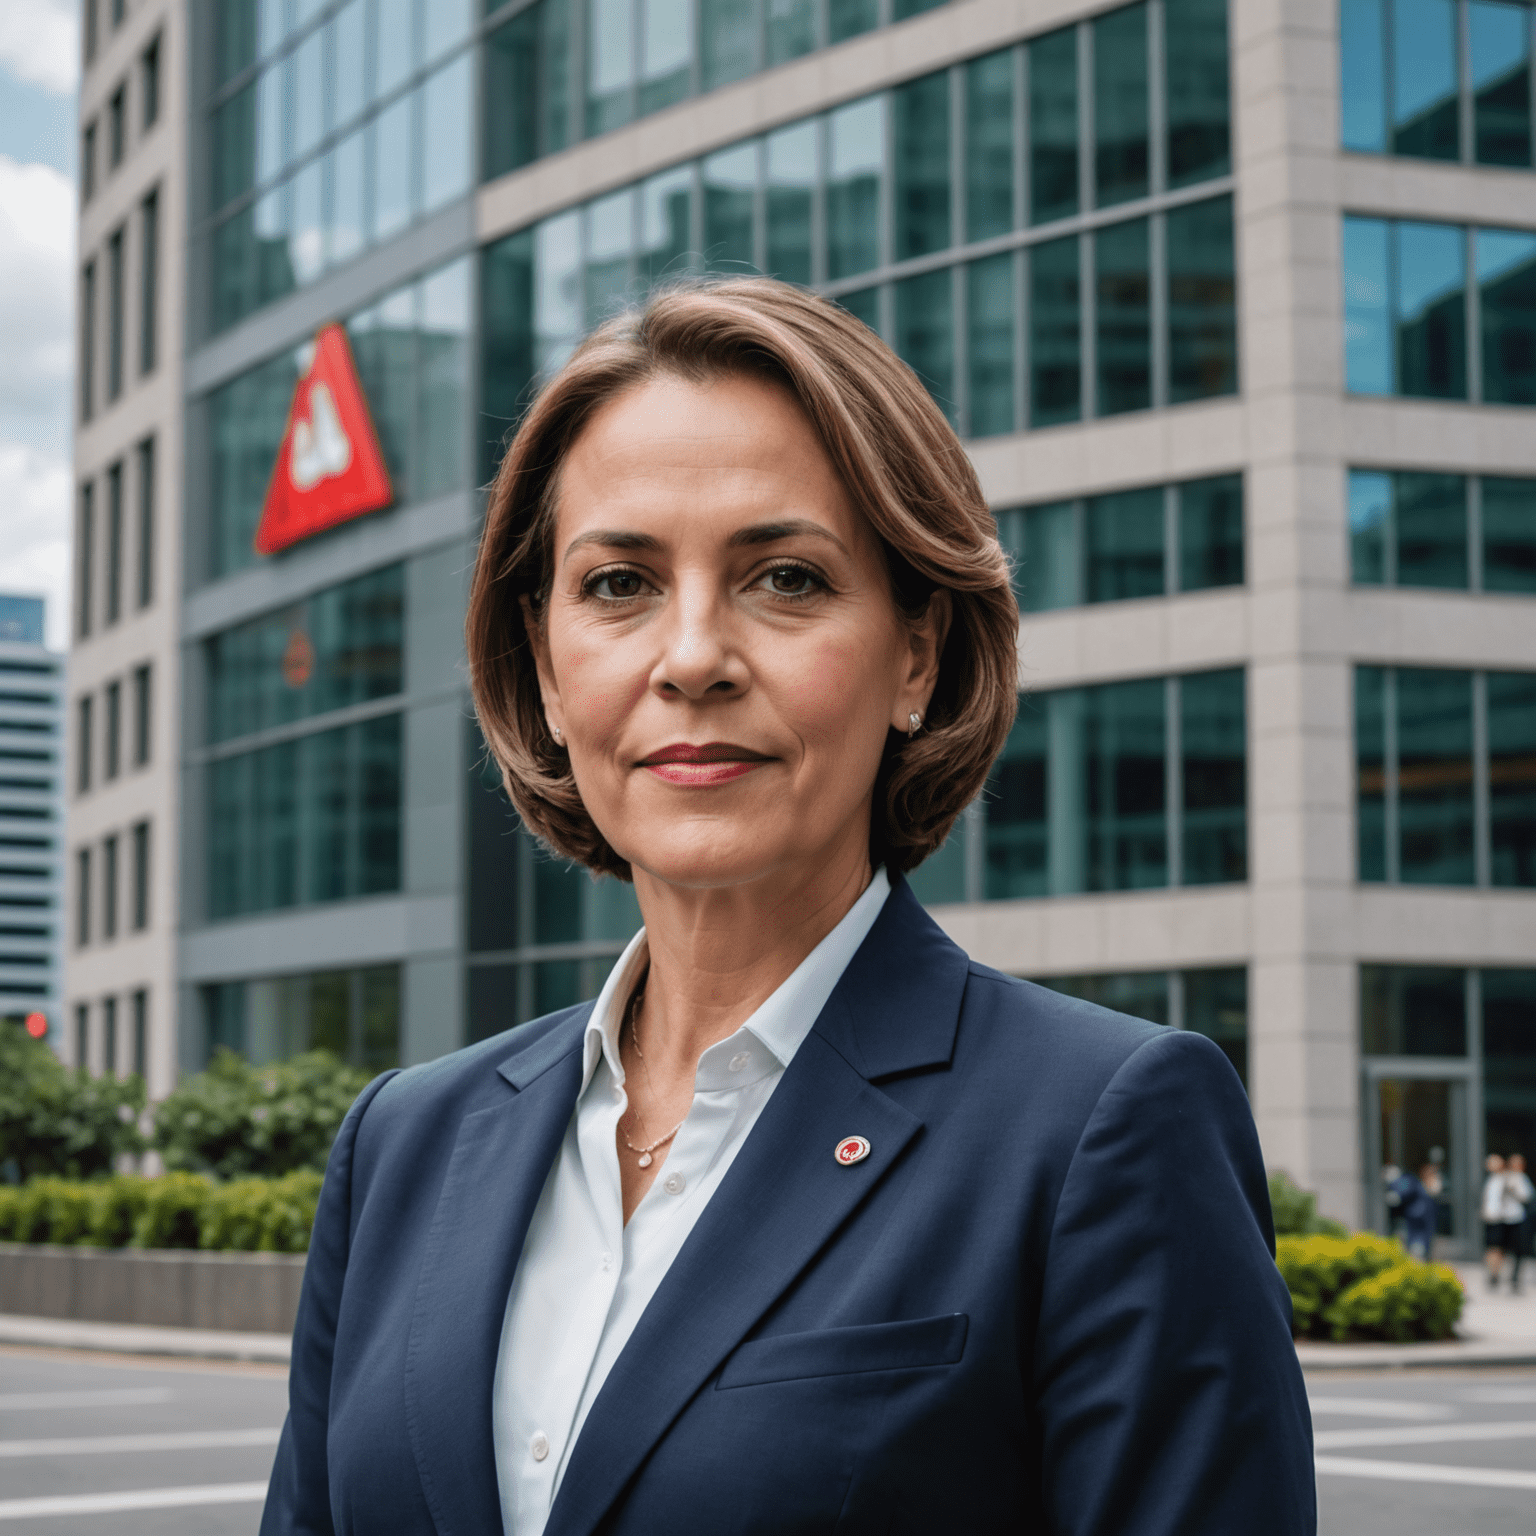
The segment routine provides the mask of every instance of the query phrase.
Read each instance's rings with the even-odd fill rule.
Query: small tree
[[[141,1078],[91,1077],[87,1071],[65,1069],[45,1042],[33,1039],[16,1020],[0,1019],[0,1176],[11,1182],[47,1175],[87,1179],[110,1174],[116,1155],[139,1151],[143,1145],[136,1119],[146,1100]]]
[[[206,1071],[185,1079],[155,1111],[154,1142],[169,1169],[212,1174],[220,1180],[252,1176],[279,1177],[303,1167],[323,1172],[332,1141],[349,1107],[370,1078],[365,1071],[349,1067],[327,1051],[314,1051],[280,1064],[254,1067],[232,1051],[220,1050]]]

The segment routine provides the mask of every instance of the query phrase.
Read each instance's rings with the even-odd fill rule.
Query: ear
[[[565,723],[552,667],[548,643],[547,630],[528,596],[524,594],[519,597],[526,632],[535,663],[541,698],[548,725],[552,728],[559,727],[563,730]]]
[[[906,736],[910,730],[910,716],[914,713],[925,719],[938,676],[940,660],[953,618],[952,596],[948,589],[938,588],[931,595],[924,613],[917,620],[902,623],[908,641],[901,654],[901,671],[891,721],[891,727]]]

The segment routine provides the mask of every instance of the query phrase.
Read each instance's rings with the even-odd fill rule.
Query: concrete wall
[[[0,1243],[0,1313],[85,1321],[285,1334],[292,1331],[306,1261],[303,1255],[247,1253],[209,1253],[174,1250],[102,1250],[67,1246]]]

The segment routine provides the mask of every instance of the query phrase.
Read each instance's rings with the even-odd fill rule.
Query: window
[[[1342,132],[1344,147],[1361,152],[1527,168],[1532,164],[1530,5],[1509,0],[1343,0],[1341,11],[1341,75],[1344,82]]]
[[[96,174],[96,147],[98,127],[97,122],[93,119],[83,128],[81,142],[80,169],[81,201],[86,204],[94,194]]]
[[[91,852],[90,848],[79,848],[76,854],[76,927],[75,940],[77,947],[85,947],[90,943],[91,920],[91,885],[92,873]]]
[[[150,890],[150,822],[142,821],[132,827],[132,897],[131,920],[134,931],[144,931],[149,924]]]
[[[123,388],[124,322],[124,229],[120,228],[109,237],[107,248],[108,272],[107,313],[107,373],[106,394],[109,401],[117,399]]]
[[[81,1070],[87,1068],[89,1063],[89,1006],[85,1004],[77,1004],[75,1008],[75,1036],[74,1065]]]
[[[323,1049],[374,1074],[399,1065],[401,1054],[401,979],[399,966],[387,966],[220,982],[201,988],[203,1022],[202,1059],[205,1064],[221,1048],[235,1051],[258,1066],[312,1050]]]
[[[94,61],[97,52],[99,39],[98,12],[99,0],[83,0],[83,37],[84,61],[87,66]]]
[[[1511,230],[1467,229],[1461,226],[1346,217],[1344,227],[1344,255],[1347,388],[1353,393],[1386,394],[1507,404],[1536,404],[1536,234]],[[1469,368],[1469,334],[1477,335],[1481,368]]]
[[[80,317],[79,396],[81,421],[89,421],[94,413],[93,386],[95,371],[96,267],[95,260],[86,263],[82,271],[80,302]]]
[[[146,989],[138,989],[132,993],[132,1073],[142,1079],[147,1079],[148,993]]]
[[[1015,591],[1023,611],[1038,612],[1117,599],[1168,595],[1243,583],[1243,483],[1240,473],[1172,486],[1136,489],[1083,499],[998,512],[999,536],[1013,563]]]
[[[139,372],[144,375],[151,373],[156,365],[158,313],[158,250],[159,216],[158,189],[147,195],[141,202],[140,211],[141,242],[140,283]]]
[[[142,129],[146,131],[156,123],[159,115],[161,38],[157,35],[142,52],[140,59],[142,118]]]
[[[86,693],[77,699],[76,762],[76,790],[78,795],[88,792],[91,786],[93,747],[93,697]]]
[[[1365,882],[1528,888],[1536,885],[1536,673],[1464,671],[1357,666],[1355,680],[1359,878]]]
[[[119,461],[109,467],[106,478],[107,492],[107,536],[105,584],[105,624],[109,627],[118,622],[121,616],[123,532],[123,464]]]
[[[135,668],[133,675],[133,765],[140,768],[150,762],[151,745],[152,671],[150,664],[146,663]]]
[[[121,752],[121,682],[114,680],[106,685],[104,692],[105,707],[104,780],[110,781],[117,778],[120,770]]]
[[[102,935],[104,939],[116,938],[118,923],[118,856],[119,840],[115,834],[102,840]]]
[[[76,551],[77,567],[76,597],[77,601],[76,623],[78,636],[83,639],[91,635],[94,608],[93,591],[95,519],[94,514],[94,484],[88,482],[81,486],[79,496]]]
[[[1031,977],[1052,990],[1159,1024],[1201,1033],[1211,1039],[1225,1052],[1246,1089],[1248,1085],[1248,986],[1246,967]]]
[[[126,84],[122,84],[111,96],[108,109],[109,155],[110,168],[115,169],[122,163],[125,147]]]
[[[154,598],[155,525],[155,441],[152,436],[140,442],[136,450],[138,490],[137,591],[137,604],[140,609],[149,607]]]
[[[126,0],[111,0],[112,8],[112,24],[114,29],[121,25],[126,15]]]

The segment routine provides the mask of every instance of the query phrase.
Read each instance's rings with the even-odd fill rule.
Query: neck
[[[734,1033],[789,976],[846,915],[870,883],[867,832],[848,844],[787,871],[739,885],[702,889],[670,885],[636,867],[635,885],[645,923],[650,965],[638,1024],[646,1059],[655,1070],[692,1076],[702,1052]]]

